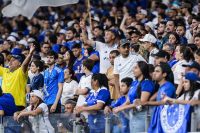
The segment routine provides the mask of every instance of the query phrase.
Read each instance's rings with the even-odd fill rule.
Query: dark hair
[[[83,61],[82,65],[88,69],[90,71],[92,71],[94,65],[94,61],[90,59],[87,59],[83,60]]]
[[[174,43],[179,44],[180,43],[180,39],[179,35],[175,32],[171,32],[170,34],[169,32],[168,38],[168,40],[170,35],[174,35],[176,39],[176,42]]]
[[[35,108],[36,110],[38,106],[42,103],[43,103],[42,98],[41,100],[38,96],[39,102],[34,109],[34,105],[31,105],[31,111],[35,110]]]
[[[69,67],[64,70],[68,69],[70,75],[71,74],[72,75],[71,78],[72,79],[76,81],[77,81],[77,79],[73,70],[72,67]]]
[[[112,54],[116,54],[116,56],[119,56],[120,54],[121,53],[117,50],[113,50],[109,53]]]
[[[0,87],[0,96],[4,95],[3,94],[3,92],[1,86]]]
[[[148,64],[149,72],[149,73],[153,73],[155,68],[153,64]]]
[[[124,78],[120,81],[124,83],[129,87],[131,86],[133,79],[129,77],[125,77],[127,78]]]
[[[184,101],[186,97],[186,93],[189,92],[189,100],[191,100],[194,95],[195,92],[199,87],[198,83],[194,81],[189,80],[190,82],[190,87],[189,91],[184,92],[183,94],[184,96]]]
[[[44,63],[38,60],[33,60],[35,61],[31,61],[37,66],[35,67],[39,67],[39,72],[42,72],[44,68]]]
[[[67,63],[68,67],[72,68],[76,58],[75,57],[72,51],[70,50],[65,51],[68,52],[70,56],[69,63],[68,65]]]
[[[197,33],[194,37],[194,38],[199,37],[200,39],[200,33]]]
[[[108,84],[108,79],[106,75],[105,74],[97,73],[98,74],[93,74],[92,79],[96,81],[97,80],[99,84],[99,87],[107,87],[105,88],[109,89]]]
[[[53,59],[58,59],[58,54],[56,52],[52,51],[48,52],[47,56],[53,56],[55,58]]]
[[[2,53],[0,53],[0,65],[4,66],[4,57]]]
[[[188,47],[183,45],[179,45],[180,49],[179,49],[181,54],[182,53],[183,53],[183,57],[188,63],[191,59],[194,60],[194,56],[191,49]]]
[[[73,43],[72,49],[78,48],[76,49],[81,49],[81,45],[79,43],[75,43],[74,45]]]
[[[160,67],[162,71],[162,73],[166,73],[166,75],[165,80],[170,82],[173,83],[174,83],[174,76],[170,66],[169,65],[169,64],[164,62],[160,62],[160,64],[155,67]]]
[[[200,48],[196,50],[195,54],[199,56],[200,56]]]
[[[149,72],[149,67],[147,63],[143,61],[138,61],[137,64],[141,71],[143,76],[143,78],[139,83],[137,87],[137,95],[139,99],[141,96],[141,86],[142,82],[146,79],[151,79]]]
[[[67,28],[67,31],[72,31],[74,33],[72,34],[77,34],[77,32],[75,28],[74,27],[71,27]]]

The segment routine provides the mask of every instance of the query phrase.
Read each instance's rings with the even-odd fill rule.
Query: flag
[[[3,16],[7,17],[11,17],[15,16],[22,15],[30,19],[31,19],[34,14],[39,7],[49,6],[53,7],[64,6],[62,5],[73,4],[78,3],[79,0],[12,0],[11,4],[8,5],[2,9],[2,12]]]
[[[188,127],[190,121],[191,109],[190,105],[187,105],[176,104],[172,105],[167,105],[156,107],[154,111],[153,117],[151,122],[150,127],[148,132],[158,133],[185,133],[188,131],[189,127],[189,125]]]

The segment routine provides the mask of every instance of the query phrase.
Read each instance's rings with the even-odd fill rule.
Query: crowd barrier
[[[71,114],[66,114],[62,113],[64,114],[50,114],[49,117],[51,123],[54,128],[56,133],[86,133],[89,131],[89,127],[87,123],[83,121],[80,117],[76,117],[75,115]],[[33,133],[32,127],[30,122],[29,122],[27,118],[24,118],[19,121],[20,122],[14,121],[13,117],[9,116],[5,116],[0,118],[0,133]],[[121,133],[120,130],[122,126],[120,122],[119,115],[115,114],[110,114],[108,115],[102,115],[102,116],[105,120],[105,133]],[[191,113],[191,123],[190,130],[191,132],[195,132],[199,131],[198,127],[200,124],[200,109],[198,108]],[[145,130],[142,132],[147,132],[149,126],[152,114],[149,110],[145,115],[145,120],[144,122],[145,126]],[[38,133],[41,132],[38,128]]]

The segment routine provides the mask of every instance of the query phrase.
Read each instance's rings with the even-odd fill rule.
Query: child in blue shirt
[[[131,84],[133,80],[132,78],[127,77],[121,80],[120,88],[120,92],[122,95],[121,97],[116,100],[113,104],[110,105],[112,106],[106,106],[104,110],[104,113],[107,114],[113,111],[111,110],[116,107],[120,106],[125,103],[128,95],[128,92],[131,86]],[[119,114],[121,125],[122,123],[121,132],[124,133],[128,133],[130,132],[129,127],[129,120],[128,116],[127,118],[128,114],[124,112],[120,112]],[[117,130],[113,129],[113,133],[114,132]]]

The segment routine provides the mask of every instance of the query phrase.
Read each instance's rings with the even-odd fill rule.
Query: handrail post
[[[110,133],[111,129],[110,127],[111,127],[110,119],[112,119],[108,116],[110,115],[106,115],[105,120],[105,133]]]
[[[0,116],[0,133],[4,133],[3,118],[3,116]]]
[[[196,119],[196,114],[197,113],[193,112],[191,114],[191,127],[190,131],[193,132],[195,132],[197,128],[197,126],[196,122],[197,124]]]

